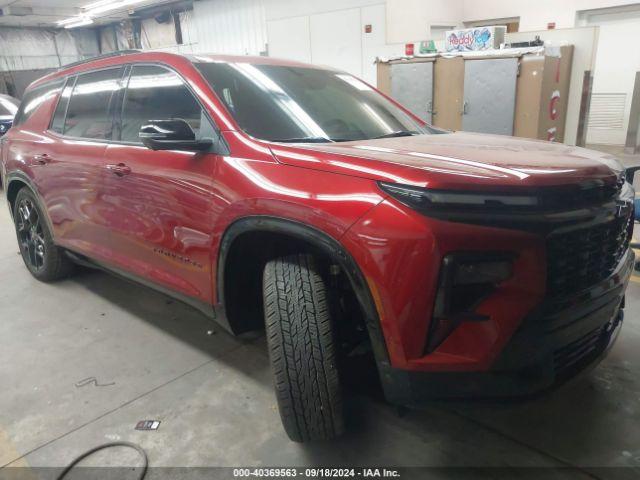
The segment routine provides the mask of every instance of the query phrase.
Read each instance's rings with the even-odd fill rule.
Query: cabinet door
[[[440,57],[435,61],[434,76],[434,108],[432,113],[434,126],[450,130],[461,130],[462,126],[462,111],[464,88],[464,59],[461,57],[456,57],[448,58]]]
[[[500,58],[502,59],[465,60],[464,95],[462,130],[467,131],[496,134],[513,135],[516,87],[518,64],[518,58]]]
[[[433,62],[422,62],[418,63],[395,64],[391,65],[391,96],[397,101],[415,114],[429,123],[432,121],[431,115],[433,91]]]

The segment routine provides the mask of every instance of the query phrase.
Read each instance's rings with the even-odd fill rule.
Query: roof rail
[[[96,56],[64,65],[58,68],[58,71],[69,68],[81,65],[97,60],[121,56],[134,53],[139,53],[142,51],[138,49],[130,49],[126,50],[120,50]]]

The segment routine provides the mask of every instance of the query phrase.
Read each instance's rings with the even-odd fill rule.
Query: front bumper
[[[426,400],[440,398],[483,398],[533,395],[550,388],[596,364],[604,357],[617,338],[624,316],[624,293],[634,266],[633,250],[629,250],[614,273],[610,277],[569,300],[564,299],[561,306],[547,302],[542,305],[526,318],[489,371],[483,372],[423,372],[402,370],[385,365],[379,365],[381,378],[385,395],[390,402],[406,406],[418,406]]]

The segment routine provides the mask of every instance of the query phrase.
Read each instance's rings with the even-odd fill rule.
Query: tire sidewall
[[[48,224],[46,215],[36,195],[28,187],[24,187],[17,194],[13,210],[15,231],[20,253],[25,264],[30,273],[38,279],[46,279],[51,276],[54,268],[54,255],[57,253]],[[21,244],[18,230],[19,208],[20,202],[25,199],[30,200],[39,215],[40,219],[45,248],[44,267],[37,271],[25,257],[25,253]]]

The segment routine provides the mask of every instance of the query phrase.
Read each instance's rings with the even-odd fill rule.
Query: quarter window
[[[29,91],[25,94],[15,118],[14,123],[15,126],[22,124],[28,120],[37,110],[41,105],[57,95],[62,87],[63,81],[57,81],[57,82],[38,87]]]
[[[135,66],[132,70],[124,100],[122,115],[122,124],[121,141],[140,143],[139,136],[140,127],[151,120],[184,119],[199,137],[203,115],[202,108],[182,79],[174,72],[158,66]]]
[[[112,131],[112,119],[109,113],[109,107],[112,96],[120,87],[121,69],[110,69],[85,74],[78,76],[68,106],[63,133],[68,136],[75,137],[97,139],[111,139]]]

